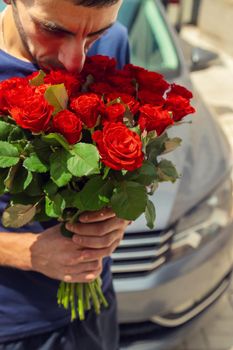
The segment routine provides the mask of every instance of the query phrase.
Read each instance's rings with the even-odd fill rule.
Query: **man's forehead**
[[[117,14],[122,1],[122,0],[113,1],[111,6],[98,7],[92,6],[84,6],[73,2],[81,0],[18,0],[21,1],[28,1],[33,2],[33,5],[27,7],[29,15],[34,22],[40,23],[40,22],[51,27],[59,27],[70,33],[75,33],[80,30],[87,34],[102,31],[102,29],[106,29],[116,21]]]
[[[112,6],[123,1],[121,0],[18,0],[27,3],[31,5],[41,5],[45,4],[55,6],[56,4],[65,5],[63,6],[70,4],[70,5],[87,7],[87,8],[98,7],[98,8]]]

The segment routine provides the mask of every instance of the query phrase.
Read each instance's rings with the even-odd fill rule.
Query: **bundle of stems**
[[[57,295],[58,305],[71,310],[71,321],[75,320],[78,316],[80,320],[85,320],[85,312],[91,309],[92,304],[96,313],[96,314],[100,314],[102,304],[106,308],[108,307],[108,303],[102,291],[101,286],[102,282],[100,277],[91,282],[87,283],[70,283],[62,281],[60,284]]]

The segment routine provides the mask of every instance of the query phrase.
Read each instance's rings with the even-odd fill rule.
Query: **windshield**
[[[158,71],[165,75],[168,78],[172,78],[178,75],[179,71],[179,60],[174,43],[170,34],[169,29],[155,1],[153,0],[124,0],[124,1],[119,14],[119,21],[125,25],[128,29],[131,49],[131,62],[136,65],[141,66],[149,70]]]

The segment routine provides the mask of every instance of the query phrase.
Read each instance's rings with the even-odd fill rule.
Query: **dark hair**
[[[118,0],[70,0],[77,5],[80,5],[86,7],[99,7],[110,6],[115,4],[120,1]]]

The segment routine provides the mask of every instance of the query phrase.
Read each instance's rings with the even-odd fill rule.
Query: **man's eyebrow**
[[[31,15],[32,20],[36,23],[36,24],[41,25],[46,28],[52,30],[57,31],[71,35],[75,35],[77,34],[73,32],[68,30],[65,28],[51,21],[41,20]],[[107,26],[95,32],[92,32],[87,35],[87,37],[90,37],[102,34],[104,32],[115,24],[113,23],[115,22],[111,23]]]
[[[102,33],[111,28],[114,24],[114,22],[110,24],[104,28],[101,29],[95,32],[90,33],[86,36],[89,37],[90,37],[102,34]]]

